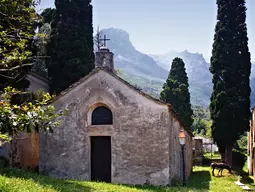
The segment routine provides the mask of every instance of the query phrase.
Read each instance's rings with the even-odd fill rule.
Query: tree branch
[[[1,76],[8,79],[14,80],[15,79],[23,73],[21,71],[19,74],[14,77],[8,76],[1,74],[0,75]]]
[[[2,12],[0,12],[0,15],[7,17],[7,14],[6,14]]]
[[[11,71],[22,68],[27,66],[31,66],[35,63],[28,63],[30,64],[26,64],[18,65],[18,66],[7,69],[0,69],[0,72],[6,72]]]

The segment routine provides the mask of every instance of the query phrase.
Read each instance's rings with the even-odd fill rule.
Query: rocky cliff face
[[[108,29],[103,29],[101,32],[102,35],[107,35],[107,37],[111,39],[107,44],[110,50],[114,53],[115,67],[120,69],[124,72],[121,76],[132,84],[136,85],[146,92],[158,97],[163,84],[167,77],[173,58],[178,57],[182,58],[185,63],[186,71],[188,75],[190,87],[189,88],[191,95],[191,101],[193,105],[197,105],[208,106],[210,102],[210,98],[212,90],[212,75],[209,70],[210,65],[205,59],[202,54],[196,53],[191,53],[186,50],[181,52],[172,51],[168,53],[160,55],[149,55],[139,52],[132,44],[129,38],[129,34],[125,30],[114,28],[110,28]],[[253,64],[251,76],[251,87],[253,91],[252,94],[252,104],[255,105],[255,64]]]
[[[130,41],[128,33],[120,29],[111,28],[100,31],[102,34],[106,34],[108,38],[112,39],[107,43],[108,48],[114,53],[115,57],[115,66],[122,69],[127,73],[137,76],[145,77],[151,79],[156,79],[163,80],[167,78],[168,72],[158,65],[151,57],[136,50],[135,48]]]
[[[166,70],[170,70],[172,60],[176,57],[179,57],[183,59],[185,63],[186,71],[188,75],[190,88],[191,98],[192,104],[205,105],[209,105],[210,96],[212,91],[212,75],[209,70],[209,63],[206,62],[202,54],[195,53],[191,53],[186,50],[182,52],[177,52],[173,51],[162,55],[151,55],[157,63],[160,66]]]

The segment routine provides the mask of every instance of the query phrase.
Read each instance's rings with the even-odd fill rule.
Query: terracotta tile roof
[[[120,81],[143,96],[159,104],[168,106],[169,112],[171,111],[174,116],[180,123],[189,134],[193,137],[194,137],[193,133],[188,129],[180,119],[177,113],[174,109],[171,104],[166,103],[150,95],[145,93],[129,83],[114,73],[101,67],[96,67],[95,69],[91,71],[88,75],[82,78],[78,81],[70,86],[55,97],[52,99],[50,103],[52,103],[54,102],[71,91],[71,90],[79,85],[94,74],[101,70],[102,70],[109,74],[113,77]]]

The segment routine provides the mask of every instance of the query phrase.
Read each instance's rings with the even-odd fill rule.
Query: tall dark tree
[[[172,63],[171,70],[170,70],[168,78],[163,86],[163,90],[160,95],[160,99],[172,105],[178,114],[179,114],[180,118],[185,125],[186,127],[190,129],[193,122],[193,117],[192,119],[193,111],[191,108],[189,88],[188,79],[185,67],[185,64],[182,59],[178,58],[175,58]]]
[[[38,29],[38,34],[34,41],[34,46],[36,49],[37,54],[37,58],[31,70],[42,77],[48,79],[48,70],[46,65],[47,61],[47,59],[51,58],[48,56],[47,55],[47,51],[46,47],[49,41],[51,32],[52,32],[52,23],[54,20],[56,11],[55,9],[47,8],[41,13],[41,21],[38,26],[39,30]]]
[[[32,64],[33,66],[35,53],[32,46],[35,33],[35,29],[37,25],[39,18],[35,10],[38,0],[0,0],[0,90],[8,86],[12,86],[21,89],[21,90],[26,88],[29,86],[29,82],[25,78],[26,74],[30,71]]]
[[[55,0],[56,10],[54,20],[51,25],[52,29],[50,40],[47,46],[47,53],[51,58],[48,64],[48,72],[52,83],[51,87],[51,91],[56,93],[60,92],[89,73],[89,72],[93,70],[94,66],[93,39],[92,14],[92,9],[91,0]]]
[[[245,0],[217,0],[218,12],[212,53],[210,70],[213,75],[213,92],[211,96],[211,102],[210,107],[211,117],[213,121],[212,126],[212,136],[218,145],[223,156],[225,155],[225,161],[232,165],[232,151],[233,143],[249,128],[250,108],[250,94],[251,90],[249,84],[249,79],[251,68],[250,54],[248,48],[248,44],[246,20],[246,13]]]

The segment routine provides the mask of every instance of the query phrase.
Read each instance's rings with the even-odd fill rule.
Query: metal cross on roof
[[[103,39],[100,39],[100,41],[103,41],[103,46],[106,47],[106,42],[110,40],[111,39],[107,39],[105,34]]]

